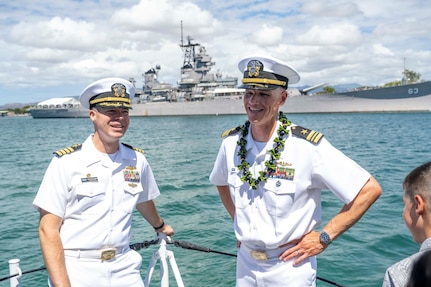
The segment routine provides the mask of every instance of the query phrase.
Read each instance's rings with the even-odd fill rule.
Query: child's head
[[[422,243],[427,237],[425,228],[431,228],[426,225],[431,223],[429,222],[427,217],[431,215],[431,161],[412,170],[406,177],[403,184],[404,194],[404,206],[403,217],[406,225],[410,231],[415,242]]]

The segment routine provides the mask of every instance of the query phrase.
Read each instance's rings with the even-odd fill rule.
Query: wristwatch
[[[330,237],[325,231],[321,231],[320,233],[319,240],[320,238],[320,243],[324,244],[325,245],[329,245],[332,241]]]

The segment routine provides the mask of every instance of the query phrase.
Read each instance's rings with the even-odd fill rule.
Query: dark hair
[[[410,172],[406,177],[403,183],[403,188],[406,196],[413,200],[416,194],[420,194],[424,199],[429,207],[431,207],[431,162],[429,162],[417,167]]]
[[[422,253],[418,259],[418,260],[414,262],[412,268],[409,279],[407,283],[406,287],[414,287],[431,286],[431,249]]]

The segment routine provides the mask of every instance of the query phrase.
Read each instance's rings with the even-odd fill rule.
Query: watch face
[[[329,236],[326,232],[322,231],[320,234],[320,242],[324,244],[327,244],[331,243],[331,240]]]

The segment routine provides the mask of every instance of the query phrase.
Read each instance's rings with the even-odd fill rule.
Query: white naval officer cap
[[[120,78],[104,78],[92,83],[85,88],[82,92],[80,97],[80,101],[83,107],[90,109],[96,105],[104,107],[118,107],[131,109],[131,98],[133,98],[135,94],[135,89],[131,82],[127,80]]]
[[[276,58],[269,56],[253,55],[241,59],[238,65],[239,70],[243,73],[243,77],[242,82],[245,88],[258,89],[273,89],[280,87],[287,89],[288,83],[293,84],[299,82],[300,77],[297,71],[292,67],[286,63]]]

